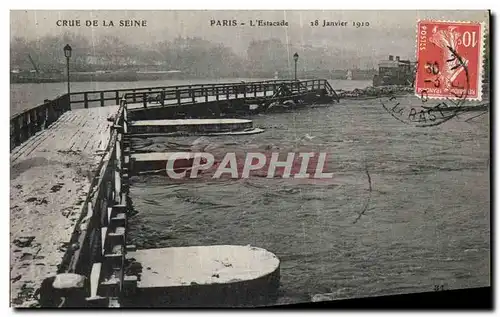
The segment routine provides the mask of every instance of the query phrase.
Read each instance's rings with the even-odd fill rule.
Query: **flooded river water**
[[[199,179],[195,181],[173,182],[162,175],[132,177],[131,198],[137,214],[130,221],[130,240],[140,248],[226,244],[252,245],[264,248],[276,254],[281,261],[280,304],[310,301],[314,295],[326,293],[332,299],[431,291],[438,285],[446,289],[488,286],[490,280],[489,114],[466,122],[464,114],[435,127],[420,128],[397,121],[384,110],[378,99],[361,101],[343,101],[330,105],[317,105],[292,112],[256,115],[251,118],[255,126],[266,130],[262,134],[233,137],[212,137],[204,140],[210,152],[263,151],[277,148],[281,152],[304,150],[328,153],[327,167],[335,173],[332,181],[323,183],[299,182],[288,179],[251,178],[244,180],[221,180]],[[188,148],[201,140],[194,137],[158,137],[145,140],[134,140],[135,147],[145,150],[162,152]],[[370,193],[366,169],[371,177],[372,189]]]
[[[140,248],[225,244],[253,245],[264,248],[276,254],[281,261],[281,281],[279,303],[309,302],[314,295],[328,293],[331,299],[427,291],[432,291],[436,285],[451,289],[490,285],[489,114],[465,122],[465,114],[434,127],[420,128],[397,121],[386,112],[377,99],[361,101],[343,101],[330,105],[317,105],[292,112],[257,115],[253,116],[254,126],[266,129],[262,134],[233,137],[214,137],[202,140],[211,152],[221,153],[235,151],[270,151],[277,148],[281,152],[301,150],[328,153],[327,167],[335,173],[332,182],[314,183],[281,179],[252,178],[244,180],[220,180],[200,179],[195,181],[173,182],[160,175],[132,177],[131,196],[136,214],[130,221],[130,240]],[[11,85],[11,112],[14,113],[65,92],[65,83],[51,84],[25,84]],[[195,137],[158,138],[134,141],[135,146],[152,151],[169,151],[188,148],[201,140]],[[110,83],[73,83],[73,91],[183,84],[183,81],[164,82]],[[370,82],[343,81],[329,81],[335,89],[365,88]],[[366,169],[371,177],[372,189],[370,193]]]

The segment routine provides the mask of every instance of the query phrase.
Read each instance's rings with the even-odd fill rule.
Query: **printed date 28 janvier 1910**
[[[364,27],[368,27],[370,26],[370,22],[366,21],[349,21],[351,22],[338,20],[334,21],[324,20],[319,20],[315,20],[310,22],[310,26],[315,27],[346,27],[351,26],[357,28]]]

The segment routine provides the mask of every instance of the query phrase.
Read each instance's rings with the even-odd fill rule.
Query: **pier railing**
[[[30,109],[24,111],[10,118],[10,148],[11,150],[22,143],[41,130],[46,128],[58,119],[62,114],[71,109],[69,96],[66,94],[51,100],[47,100],[42,104]]]
[[[161,105],[179,105],[190,104],[198,102],[204,102],[243,98],[264,98],[271,97],[284,87],[288,90],[291,95],[325,89],[328,93],[336,94],[330,85],[327,80],[321,79],[295,81],[291,80],[254,82],[242,83],[216,84],[185,86],[179,86],[154,88],[142,91],[135,91],[126,94],[127,102],[132,103],[141,103],[146,107],[148,103],[155,102]]]
[[[116,105],[119,104],[121,96],[127,95],[127,102],[131,103],[142,102],[141,97],[145,94],[147,95],[153,92],[158,92],[165,91],[166,93],[175,94],[176,92],[180,92],[182,97],[187,91],[192,90],[198,91],[198,95],[202,91],[209,91],[212,89],[227,87],[241,86],[245,85],[250,86],[262,84],[278,84],[282,83],[293,82],[293,80],[266,80],[264,81],[254,81],[246,83],[242,82],[217,83],[185,85],[165,86],[119,89],[92,91],[75,92],[71,93],[71,103],[72,109],[79,108],[86,108],[96,106]]]
[[[336,94],[326,79],[310,79],[308,80],[272,80],[245,82],[219,83],[186,85],[137,88],[74,92],[60,96],[52,100],[46,100],[43,104],[24,111],[11,117],[10,123],[11,129],[10,134],[11,150],[22,143],[42,129],[46,128],[55,121],[65,112],[72,109],[120,104],[123,95],[127,103],[142,103],[145,107],[148,102],[157,99],[161,105],[174,104],[180,105],[200,101],[200,98],[205,101],[212,99],[216,101],[220,99],[228,99],[230,95],[237,98],[270,97],[281,87],[286,86],[292,93],[301,93],[318,89],[326,89],[329,93]]]
[[[81,216],[75,228],[70,244],[73,247],[67,250],[58,273],[73,273],[86,277],[88,287],[75,294],[70,289],[64,294],[65,300],[60,306],[92,306],[105,307],[119,305],[119,298],[129,284],[135,289],[136,277],[125,277],[124,267],[126,251],[127,205],[126,194],[128,190],[128,167],[130,151],[130,147],[124,137],[127,132],[127,123],[125,107],[126,100],[122,99],[120,103],[120,108],[113,121],[109,143],[99,167],[99,171],[93,180],[89,194],[84,204]]]
[[[122,296],[133,292],[137,285],[137,277],[126,275],[126,253],[135,247],[126,245],[127,223],[129,204],[127,197],[130,159],[130,144],[126,137],[128,130],[127,105],[132,101],[149,96],[160,91],[165,99],[174,98],[178,102],[186,96],[195,97],[220,96],[226,94],[234,94],[248,97],[255,96],[260,92],[273,93],[285,86],[293,93],[331,88],[326,80],[309,80],[305,81],[266,81],[262,82],[179,86],[160,88],[144,88],[144,92],[124,92],[119,102],[119,108],[114,118],[112,118],[109,141],[90,188],[67,249],[58,270],[57,278],[68,279],[67,289],[58,289],[57,295],[49,294],[45,296],[61,298],[59,306],[66,307],[84,306],[113,307],[119,306]],[[46,126],[51,124],[64,112],[70,110],[69,96],[65,95],[14,117],[14,123],[28,114],[29,119],[33,112],[45,114],[23,123],[22,128],[16,128],[15,131],[23,131],[27,138],[37,130],[39,125]],[[81,284],[72,284],[73,276],[68,276],[67,273],[79,275],[87,283]],[[34,129],[31,125],[37,125]]]

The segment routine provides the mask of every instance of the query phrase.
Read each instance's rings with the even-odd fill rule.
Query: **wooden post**
[[[120,143],[121,135],[120,133],[117,137],[117,141],[115,145],[115,154],[114,175],[114,179],[115,177],[114,184],[115,188],[114,189],[114,199],[115,203],[119,204],[122,203],[121,200],[121,176],[120,172],[121,168],[121,147]]]
[[[50,109],[49,107],[51,114],[51,123],[55,122],[57,119],[57,110],[53,101],[50,101],[50,107],[49,105]]]
[[[55,120],[56,120],[60,117],[61,113],[60,100],[61,99],[57,98],[51,101],[54,105],[55,113]]]
[[[42,129],[44,121],[44,105],[37,107],[37,128],[39,132]]]
[[[136,91],[135,88],[133,91],[132,89],[133,99],[133,103],[136,103],[136,93],[135,95]]]
[[[205,87],[204,90],[205,102],[208,102],[208,88]],[[203,89],[202,90],[203,92]]]
[[[51,123],[51,119],[50,104],[45,104],[45,128],[49,128],[48,127]]]
[[[28,139],[29,136],[28,131],[28,118],[27,113],[24,113],[22,116],[21,133],[22,136],[21,137],[22,142],[23,142]]]
[[[33,133],[34,134],[40,130],[39,128],[38,121],[38,108],[31,109],[30,122]]]
[[[160,99],[161,106],[165,106],[165,89],[163,89],[160,94],[160,98],[161,100]]]
[[[30,110],[24,115],[25,117],[25,127],[27,138],[28,138],[33,135],[33,133],[31,125],[31,110]]]
[[[193,103],[197,102],[195,100],[195,96],[194,92],[191,85],[190,87],[189,85],[189,93],[192,99],[192,103]]]
[[[181,97],[180,93],[178,89],[178,87],[175,88],[176,92],[175,90],[177,102],[178,105],[182,104],[181,103]]]
[[[71,110],[71,95],[64,95],[61,99],[60,97],[63,106],[62,109],[62,113],[66,112],[67,111]]]
[[[102,108],[104,105],[104,92],[100,92],[100,104]]]
[[[62,113],[66,112],[67,111],[71,110],[71,95],[69,94],[67,94],[62,97],[61,97],[63,105],[62,109]]]
[[[117,105],[121,104],[120,103],[119,91],[115,91],[115,100]]]
[[[84,92],[84,108],[88,108],[88,93],[86,92]]]
[[[15,117],[12,123],[13,123],[14,127],[14,143],[16,146],[21,144],[21,132],[19,120],[19,117]]]
[[[37,107],[35,111],[35,116],[36,114],[35,120],[36,130],[37,132],[41,130],[42,128],[41,120],[40,119],[41,115],[40,108],[42,107]]]
[[[47,128],[48,124],[48,105],[46,104],[44,104],[41,110],[42,110],[43,127],[44,129]]]
[[[226,90],[226,100],[230,99],[229,98],[229,86],[225,86]]]
[[[36,108],[34,108],[29,111],[29,134],[30,136],[35,134],[37,132],[36,117]]]
[[[147,94],[145,93],[142,94],[143,103],[143,107],[146,108],[147,106]]]

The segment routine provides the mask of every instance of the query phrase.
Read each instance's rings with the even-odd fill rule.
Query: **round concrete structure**
[[[264,249],[250,246],[224,245],[179,247],[140,250],[129,252],[128,257],[141,267],[139,277],[137,293],[129,298],[128,305],[139,307],[191,307],[195,306],[212,307],[258,305],[272,304],[275,298],[279,284],[280,270],[280,261],[274,254]]]
[[[247,130],[253,128],[253,124],[251,120],[241,119],[173,119],[171,120],[142,120],[133,122],[130,126],[130,132],[133,134],[146,134],[163,133],[167,134],[178,133],[187,133],[198,134],[215,133],[239,131]]]

